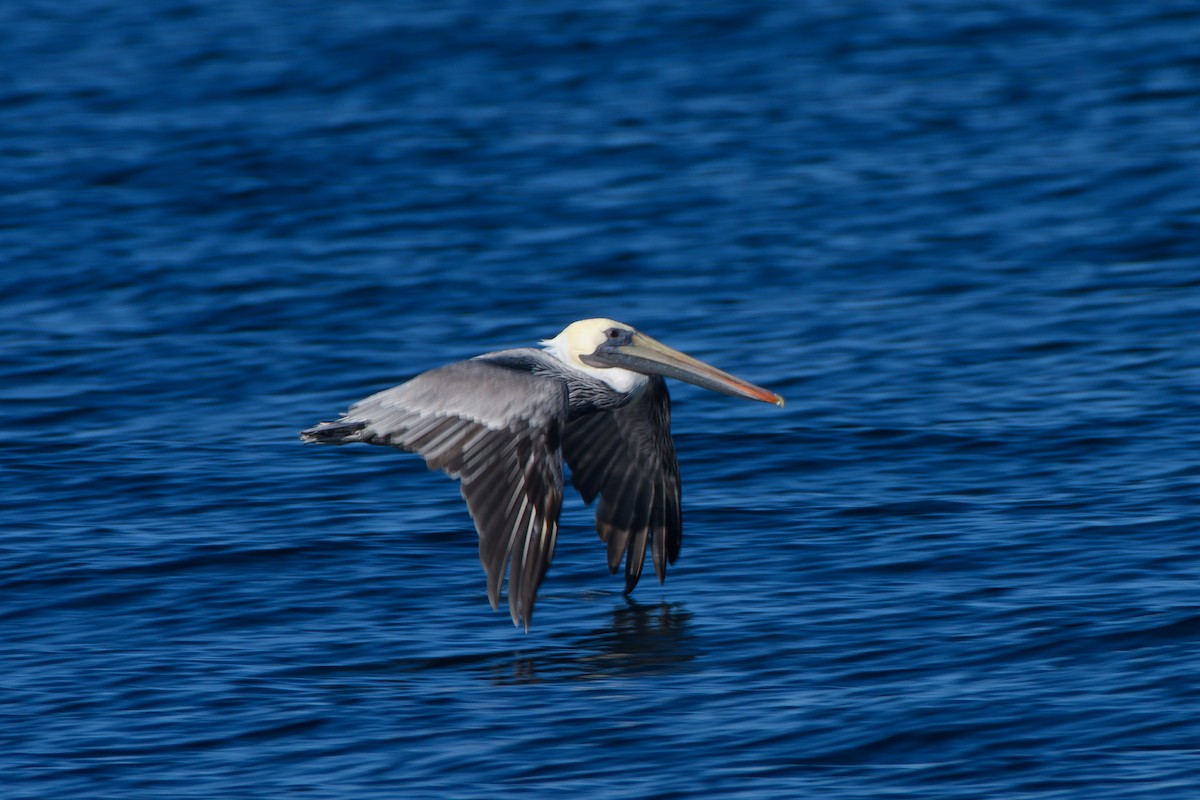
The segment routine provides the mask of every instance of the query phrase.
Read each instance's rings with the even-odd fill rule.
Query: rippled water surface
[[[841,798],[1192,798],[1200,796],[1200,450],[1200,12],[1194,2],[545,2],[17,3],[0,5],[5,77],[0,86],[0,622],[0,782],[4,798],[314,797]],[[376,447],[304,448],[295,432],[419,371],[499,347],[530,345],[584,316],[612,316],[788,397],[783,411],[673,384],[675,436],[684,480],[685,550],[661,587],[648,577],[626,601],[578,496],[567,499],[559,547],[528,635],[488,608],[473,528],[455,486],[413,457]]]

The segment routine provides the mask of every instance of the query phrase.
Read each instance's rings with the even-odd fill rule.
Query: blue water
[[[800,3],[592,2],[17,2],[0,5],[0,616],[0,796],[7,798],[755,798],[1196,798],[1200,793],[1200,10],[1194,2],[868,0]],[[455,486],[411,456],[373,447],[303,447],[295,432],[421,370],[497,348],[528,345],[588,316],[611,316],[788,397],[784,410],[672,385],[685,508],[684,551],[662,588],[649,576],[626,602],[578,497],[567,498],[558,550],[528,635],[488,607],[472,526]]]

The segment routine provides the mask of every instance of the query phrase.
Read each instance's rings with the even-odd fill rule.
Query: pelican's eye
[[[634,332],[632,330],[614,327],[604,330],[604,335],[608,344],[628,344],[631,340]]]

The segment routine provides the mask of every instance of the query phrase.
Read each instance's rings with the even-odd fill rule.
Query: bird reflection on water
[[[614,608],[610,624],[592,630],[584,634],[564,633],[555,637],[564,640],[537,653],[514,653],[511,662],[490,664],[487,671],[496,684],[514,684],[666,674],[678,671],[698,656],[700,651],[688,629],[692,616],[683,603],[669,602],[642,604],[626,598],[626,602]]]

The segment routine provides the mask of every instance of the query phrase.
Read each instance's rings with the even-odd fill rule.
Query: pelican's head
[[[673,377],[720,393],[783,405],[783,398],[772,392],[744,381],[664,345],[630,326],[610,319],[597,318],[574,322],[554,338],[541,343],[548,351],[570,366],[597,377],[619,391],[629,392],[644,384],[646,376]]]

